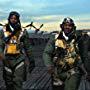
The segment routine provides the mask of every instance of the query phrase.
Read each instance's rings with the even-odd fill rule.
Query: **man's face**
[[[72,30],[73,26],[69,23],[65,23],[63,29],[64,27],[64,33],[66,34],[70,34],[68,33],[72,32]]]
[[[12,15],[10,19],[10,21],[12,24],[16,24],[18,21],[17,22],[17,17],[14,15]]]

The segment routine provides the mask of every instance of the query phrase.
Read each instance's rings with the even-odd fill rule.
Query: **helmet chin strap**
[[[11,31],[14,31],[14,28],[10,25],[9,24]]]
[[[67,42],[68,38],[69,40],[69,37],[65,35],[64,30],[63,32],[63,36]]]

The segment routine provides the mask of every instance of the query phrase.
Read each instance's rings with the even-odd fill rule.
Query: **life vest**
[[[61,49],[66,50],[67,53],[66,54],[64,57],[65,58],[61,58],[57,57],[57,64],[63,67],[66,63],[67,64],[71,66],[75,63],[76,57],[77,55],[75,49],[75,44],[74,46],[75,42],[74,44],[75,40],[74,39],[69,43],[68,44],[65,40],[61,39],[56,39],[55,44],[55,50],[59,49],[57,48],[63,48]]]
[[[14,35],[10,38],[9,42],[5,44],[5,48],[4,53],[7,54],[20,54],[19,41],[19,40],[21,36],[21,33],[18,38],[16,35]],[[5,26],[3,30],[4,32],[4,37],[9,37],[7,36],[11,35],[12,32],[6,31],[6,27]]]

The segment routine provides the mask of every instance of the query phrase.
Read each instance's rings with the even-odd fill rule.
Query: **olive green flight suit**
[[[45,63],[45,64],[47,67],[52,66],[56,67],[57,68],[57,72],[59,79],[63,81],[65,86],[64,89],[65,90],[77,90],[78,86],[79,85],[81,76],[77,67],[78,67],[79,63],[80,62],[76,62],[76,63],[75,67],[72,67],[75,69],[75,73],[73,74],[72,75],[68,73],[68,70],[64,70],[60,67],[58,65],[54,66],[53,60],[54,56],[53,52],[54,54],[55,50],[55,42],[56,40],[54,36],[51,36],[51,37],[47,44],[43,54],[43,59]],[[66,43],[70,43],[68,42],[66,41]]]
[[[25,56],[22,51],[22,46],[20,46],[19,45],[21,52],[22,53],[14,55],[10,54],[9,56],[9,54],[5,54],[4,52],[5,48],[5,44],[6,44],[4,40],[3,41],[4,35],[4,34],[3,30],[0,30],[0,52],[1,56],[2,54],[4,55],[3,64],[4,64],[3,69],[3,78],[4,78],[7,90],[22,90],[23,81],[27,80],[26,79],[26,67],[25,60]],[[32,61],[33,63],[32,48],[32,47],[29,40],[29,36],[27,32],[28,31],[25,31],[20,40],[20,42],[23,42],[25,50],[26,50],[28,57],[31,63]],[[19,44],[21,45],[21,43]]]

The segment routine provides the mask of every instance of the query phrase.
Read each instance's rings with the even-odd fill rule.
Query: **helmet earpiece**
[[[63,25],[61,23],[60,26],[61,30],[63,27]]]

